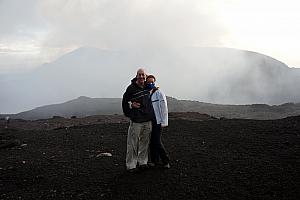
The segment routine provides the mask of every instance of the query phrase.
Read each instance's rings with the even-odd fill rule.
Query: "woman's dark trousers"
[[[152,130],[150,144],[150,150],[151,162],[156,164],[160,161],[158,160],[161,159],[163,164],[165,164],[169,163],[169,158],[164,147],[162,143],[161,138],[162,131],[161,124],[157,124],[156,121],[153,121],[152,124]]]

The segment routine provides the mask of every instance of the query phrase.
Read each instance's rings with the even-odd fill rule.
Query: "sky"
[[[51,62],[66,53],[83,46],[90,46],[99,48],[116,50],[123,49],[154,49],[158,47],[227,47],[253,51],[268,55],[282,61],[290,67],[300,67],[300,42],[299,38],[300,32],[300,2],[296,0],[275,1],[271,0],[164,0],[25,0],[0,0],[0,74],[25,71],[38,66],[44,63]]]

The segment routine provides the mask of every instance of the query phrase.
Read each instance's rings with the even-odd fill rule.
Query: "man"
[[[145,84],[146,74],[144,69],[141,68],[137,70],[136,78],[132,79],[131,84],[127,87],[126,91],[123,96],[122,104],[123,112],[126,117],[130,118],[130,125],[128,129],[127,145],[126,162],[126,167],[129,172],[133,172],[137,170],[137,165],[141,168],[146,168],[148,160],[148,149],[152,127],[151,121],[154,116],[153,110],[150,98],[150,92],[145,88]]]

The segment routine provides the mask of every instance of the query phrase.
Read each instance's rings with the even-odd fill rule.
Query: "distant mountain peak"
[[[80,54],[78,55],[87,54],[103,53],[108,52],[112,52],[115,50],[107,49],[102,49],[94,47],[88,46],[84,46],[80,47],[76,49],[72,50],[74,51],[69,52],[69,54]]]
[[[93,99],[90,97],[84,96],[80,96],[76,99],[81,100]]]
[[[63,102],[76,97],[72,102],[77,105],[81,103],[86,104],[96,99],[87,97],[121,97],[130,80],[135,74],[137,68],[143,66],[151,73],[157,75],[159,83],[168,96],[175,96],[181,99],[189,99],[218,104],[280,104],[288,102],[300,102],[300,69],[292,69],[283,63],[273,58],[257,53],[248,51],[224,48],[170,48],[136,49],[101,49],[87,46],[83,46],[70,52],[50,63],[41,66],[30,72],[13,76],[1,76],[0,81],[1,101],[0,112],[16,112],[46,104],[58,102]],[[102,99],[106,101],[112,101],[112,99]],[[83,94],[88,95],[77,98]],[[172,101],[177,99],[168,99]]]
[[[84,47],[80,47],[63,55],[54,61],[55,62],[63,62],[68,61],[70,62],[82,59],[83,58],[87,58],[91,59],[97,57],[101,57],[101,56],[105,57],[110,55],[113,51],[108,49],[101,49],[94,47],[86,46],[82,46]]]

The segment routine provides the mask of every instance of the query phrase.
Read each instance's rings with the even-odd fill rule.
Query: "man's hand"
[[[137,102],[132,102],[131,107],[134,108],[140,108],[141,106],[141,104]]]

